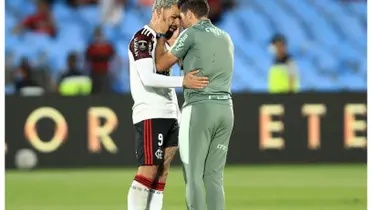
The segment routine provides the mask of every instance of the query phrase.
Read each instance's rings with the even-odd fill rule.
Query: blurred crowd
[[[365,91],[367,85],[366,76],[367,72],[366,51],[367,9],[365,0],[324,0],[318,1],[306,0],[207,0],[210,6],[210,20],[229,34],[235,45],[235,64],[232,88],[232,92],[260,92],[283,93],[303,91]],[[129,92],[128,61],[128,44],[134,33],[150,21],[151,16],[153,0],[6,0],[5,18],[6,94],[23,93],[34,95],[46,93],[58,93],[62,95],[82,95],[106,93],[125,93]],[[173,67],[175,75],[181,74],[178,65]]]
[[[8,89],[13,88],[8,92],[24,93],[23,89],[31,89],[31,95],[37,90],[37,94],[55,92],[65,95],[97,94],[115,92],[113,85],[119,76],[118,71],[123,71],[122,65],[128,64],[125,56],[120,56],[116,53],[115,46],[105,35],[102,27],[109,26],[114,28],[120,25],[122,21],[126,21],[125,14],[126,8],[130,7],[143,8],[151,8],[154,0],[136,0],[136,2],[129,0],[67,0],[63,1],[53,0],[35,0],[35,8],[32,13],[24,17],[21,16],[22,12],[18,8],[14,8],[10,3],[6,5],[7,12],[20,16],[19,21],[11,31],[13,35],[21,36],[26,33],[40,34],[54,39],[63,29],[59,28],[53,13],[53,4],[58,3],[66,4],[73,10],[94,5],[98,6],[100,10],[100,24],[94,26],[94,30],[91,34],[91,40],[83,52],[70,51],[65,62],[65,69],[54,76],[49,71],[50,66],[46,60],[48,55],[42,54],[38,56],[37,62],[31,60],[26,56],[15,58],[11,52],[6,53],[6,82]],[[225,9],[233,7],[232,1],[227,0],[208,0],[211,10],[210,17],[215,24],[220,20]],[[144,12],[151,12],[151,10],[144,10]],[[150,17],[151,13],[146,15]],[[11,0],[7,0],[7,4]]]

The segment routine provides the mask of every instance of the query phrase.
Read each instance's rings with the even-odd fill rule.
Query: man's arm
[[[193,41],[192,36],[189,30],[191,29],[187,29],[182,32],[178,38],[175,43],[169,51],[165,52],[165,47],[166,39],[163,37],[159,38],[158,41],[156,49],[156,67],[158,71],[163,71],[168,69],[173,65],[179,60],[185,57],[187,53],[193,45]]]
[[[158,40],[155,52],[156,52],[155,55],[156,67],[157,71],[162,72],[167,70],[176,63],[177,63],[178,59],[177,57],[173,55],[170,51],[165,51],[166,45],[165,47],[166,41],[166,39],[165,38],[161,36]]]
[[[200,71],[195,71],[191,72],[184,77],[182,76],[170,76],[160,75],[155,72],[154,65],[154,61],[152,55],[152,51],[154,44],[153,38],[152,34],[144,35],[148,33],[140,31],[134,37],[130,44],[130,52],[134,59],[134,63],[131,63],[136,72],[132,72],[138,74],[140,79],[144,86],[150,87],[173,88],[178,87],[182,87],[196,89],[204,88],[208,83],[208,78],[204,77],[199,77],[195,75]]]
[[[149,58],[145,59],[141,59],[140,61],[135,61],[135,66],[138,74],[144,86],[149,87],[171,88],[183,87],[183,77],[181,76],[167,76],[158,74],[153,71],[153,59]]]
[[[154,67],[154,62],[152,54],[154,45],[153,35],[148,33],[143,33],[142,31],[137,33],[130,44],[130,51],[133,56],[134,60],[134,67],[140,79],[144,86],[151,87],[169,88],[182,87],[183,85],[183,77],[173,77],[162,75],[156,74]]]

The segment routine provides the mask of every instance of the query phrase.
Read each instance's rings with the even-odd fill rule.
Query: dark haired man
[[[163,22],[158,41],[156,49],[156,66],[158,71],[165,70],[181,59],[184,72],[188,73],[196,69],[200,69],[199,76],[208,77],[209,83],[205,88],[197,90],[184,89],[185,102],[183,106],[179,138],[179,149],[184,168],[184,172],[186,183],[186,199],[189,210],[205,210],[205,205],[212,210],[225,210],[225,202],[223,186],[223,175],[230,138],[233,128],[234,116],[231,95],[231,86],[233,67],[234,47],[230,37],[227,33],[213,25],[208,18],[209,6],[205,0],[182,0],[178,2],[182,25],[186,30],[182,32],[170,51],[164,51],[166,41],[165,36],[169,23],[160,13],[158,20]],[[204,195],[203,182],[206,190],[206,200]]]

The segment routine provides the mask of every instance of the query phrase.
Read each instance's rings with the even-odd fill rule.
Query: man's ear
[[[156,13],[159,17],[161,13],[161,9],[159,8],[157,10],[156,8]]]
[[[189,20],[191,20],[193,16],[193,14],[189,9],[187,12],[187,16]]]

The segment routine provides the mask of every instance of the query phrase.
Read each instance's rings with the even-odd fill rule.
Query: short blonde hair
[[[173,5],[177,5],[178,1],[179,0],[155,0],[154,4],[153,5],[152,11],[154,11],[158,9],[166,8],[170,8]]]

